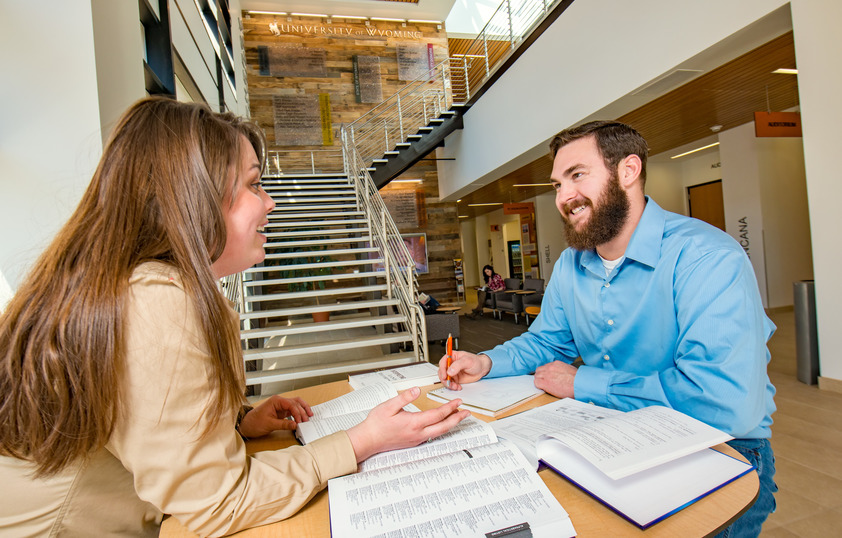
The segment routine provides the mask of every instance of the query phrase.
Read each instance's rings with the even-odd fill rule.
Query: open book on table
[[[488,423],[469,417],[445,434],[415,447],[378,454],[361,463],[357,473],[329,480],[329,499],[332,536],[357,538],[401,531],[406,535],[475,536],[516,527],[529,530],[534,537],[557,537],[574,536],[575,532],[567,514],[519,450],[508,442],[500,443]],[[330,401],[312,407],[314,415],[309,422],[300,423],[296,435],[307,442],[360,423],[371,408],[397,394],[392,384],[382,383],[357,390]],[[409,411],[418,411],[414,405],[403,408]]]
[[[416,447],[377,454],[362,463],[358,473],[332,479],[328,483],[332,537],[358,538],[372,536],[443,536],[452,537],[497,536],[570,537],[576,535],[569,516],[517,448],[507,441],[498,441],[488,423],[468,417],[446,434]]]
[[[350,375],[349,380],[350,386],[356,390],[373,384],[385,382],[390,383],[399,391],[418,386],[418,387],[433,384],[439,382],[438,375],[438,367],[428,362],[421,362],[413,364],[382,369]]]
[[[534,398],[544,394],[544,391],[535,387],[533,375],[514,376],[486,379],[482,379],[476,382],[462,385],[462,390],[455,391],[444,387],[429,391],[426,396],[435,401],[446,402],[459,398],[463,401],[460,408],[488,416],[496,417]]]
[[[647,528],[752,470],[752,465],[708,448],[731,439],[729,435],[675,410],[660,406],[652,406],[628,412],[621,412],[568,399],[564,399],[496,422],[492,425],[498,436],[514,441],[536,469],[539,460],[623,517],[641,528]]]

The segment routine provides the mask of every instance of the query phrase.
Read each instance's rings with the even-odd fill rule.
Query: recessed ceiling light
[[[470,218],[469,216],[465,215],[459,215],[458,218]]]
[[[548,186],[552,186],[552,183],[531,183],[529,184],[514,184],[513,187],[529,187]]]
[[[258,14],[277,15],[286,16],[288,12],[281,12],[263,11],[259,11],[249,10],[248,13],[253,14]]]
[[[357,16],[337,15],[332,15],[333,18],[347,19],[360,20],[365,20],[369,17],[361,16]]]
[[[410,23],[414,23],[435,24],[441,24],[442,22],[443,21],[431,20],[421,20],[409,19],[408,22]]]
[[[305,17],[326,18],[329,16],[325,14],[320,14],[300,13],[290,13],[291,16]]]
[[[771,73],[776,74],[786,74],[795,75],[799,74],[797,69],[785,68],[780,68],[775,70]]]
[[[423,179],[398,179],[396,180],[392,180],[392,183],[421,183]]]
[[[683,153],[671,157],[669,158],[674,159],[688,155],[702,150],[717,146],[721,143],[717,142],[716,142],[711,144],[700,147]]]
[[[370,17],[370,20],[374,21],[395,22],[406,22],[405,19],[388,18],[374,17]]]
[[[503,205],[503,203],[479,203],[475,204],[469,204],[467,205],[473,207],[482,206],[486,206]]]

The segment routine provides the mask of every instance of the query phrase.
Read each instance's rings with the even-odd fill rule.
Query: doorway
[[[715,181],[693,186],[687,188],[688,194],[688,199],[689,213],[691,217],[704,221],[725,231],[725,223],[724,206],[722,190],[722,179]]]

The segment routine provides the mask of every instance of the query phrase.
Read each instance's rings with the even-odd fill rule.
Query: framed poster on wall
[[[426,274],[429,272],[426,241],[426,233],[413,233],[411,234],[401,234],[403,240],[415,264],[417,274]]]

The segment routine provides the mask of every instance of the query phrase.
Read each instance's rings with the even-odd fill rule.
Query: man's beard
[[[579,251],[589,250],[608,242],[618,236],[628,217],[630,203],[627,194],[620,186],[617,172],[613,171],[596,204],[589,199],[584,199],[585,207],[591,207],[591,215],[581,230],[577,231],[564,214],[562,216],[568,245]],[[577,206],[582,204],[579,202],[574,202]]]

